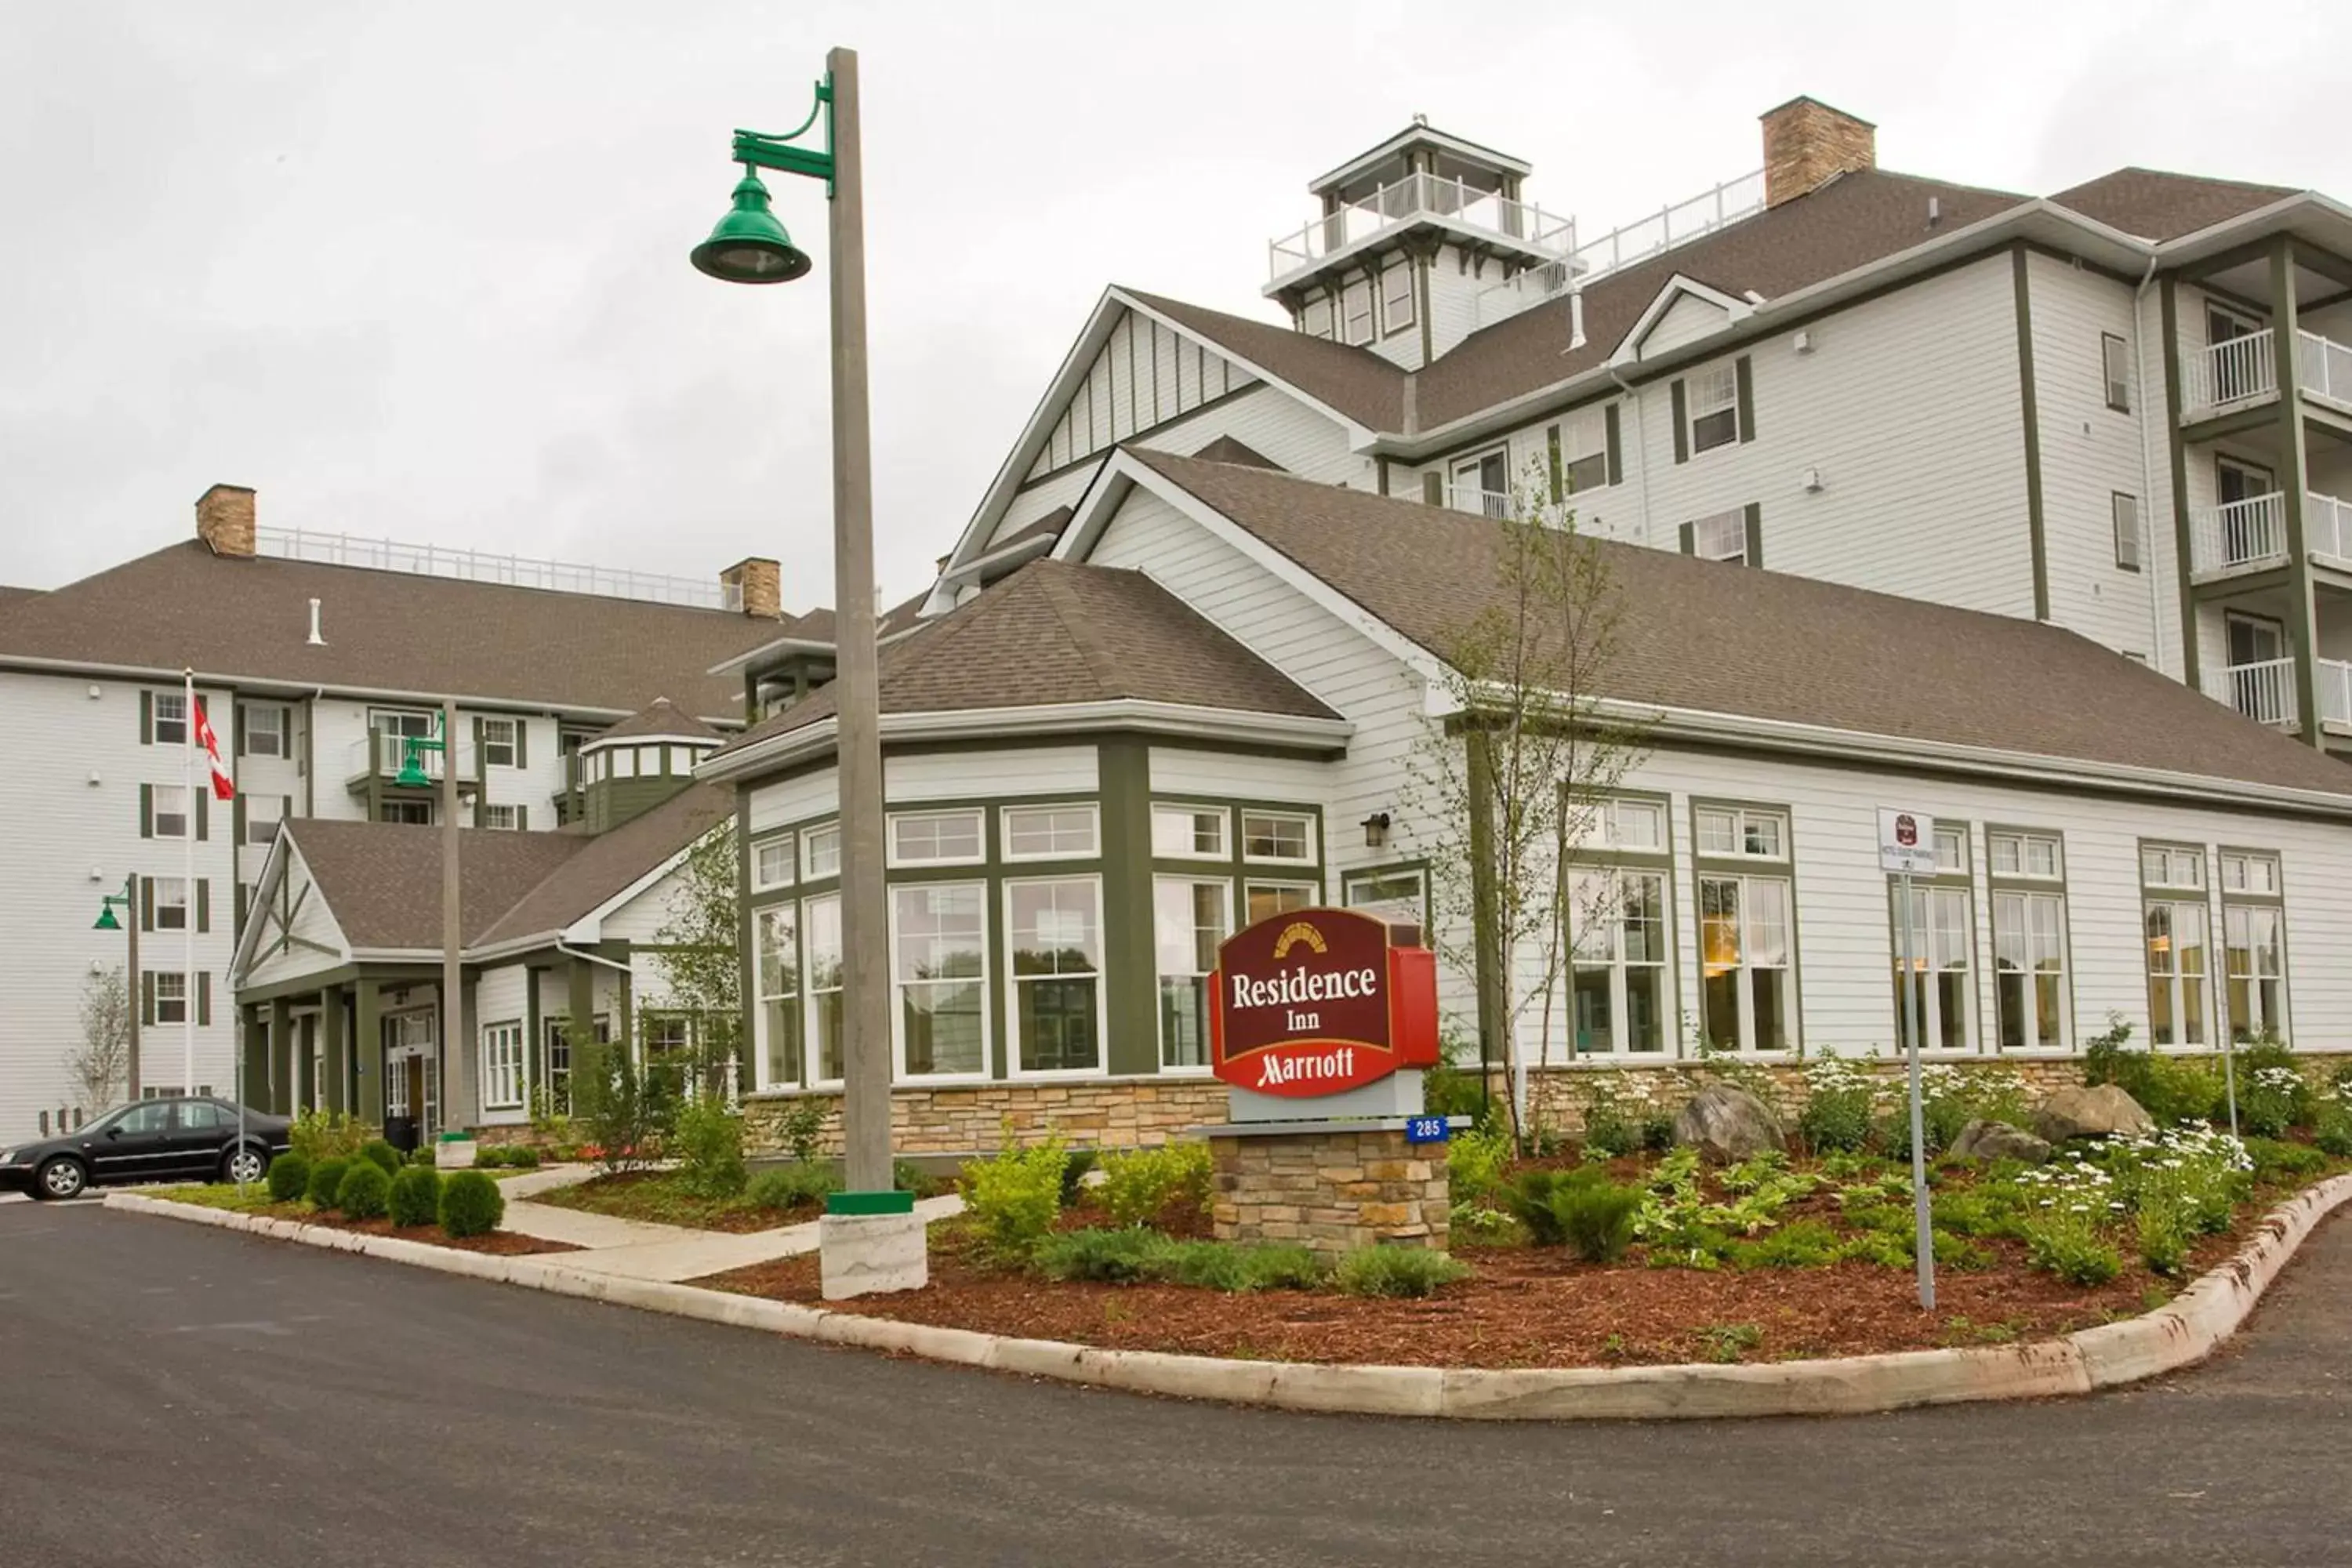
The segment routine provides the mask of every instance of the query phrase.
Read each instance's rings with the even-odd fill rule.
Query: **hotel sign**
[[[1223,942],[1211,983],[1212,1064],[1217,1076],[1235,1087],[1271,1095],[1303,1099],[1335,1094],[1377,1081],[1404,1068],[1435,1066],[1439,1060],[1434,958],[1428,949],[1393,944],[1389,922],[1360,910],[1310,908],[1271,916]]]

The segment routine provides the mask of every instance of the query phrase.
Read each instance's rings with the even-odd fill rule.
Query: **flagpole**
[[[196,971],[195,937],[197,900],[194,849],[200,807],[194,792],[194,757],[197,740],[198,719],[192,668],[184,668],[184,932],[185,940],[184,979],[184,1069],[181,1093],[184,1096],[195,1093],[194,1053],[198,985]]]

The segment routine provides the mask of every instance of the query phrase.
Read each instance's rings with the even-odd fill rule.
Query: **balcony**
[[[352,742],[347,752],[346,787],[353,794],[364,793],[372,784],[397,787],[438,788],[446,773],[445,755],[440,750],[410,749],[409,737],[385,731],[373,731],[367,738]],[[478,784],[479,771],[471,743],[461,740],[457,750],[457,780],[462,785]]]
[[[1306,225],[1298,232],[1269,241],[1269,292],[1408,225],[1427,220],[1506,242],[1535,258],[1563,258],[1576,250],[1574,218],[1543,212],[1541,208],[1434,174],[1414,172]]]
[[[2259,331],[2200,349],[2184,350],[2182,397],[2184,421],[2191,421],[2273,399],[2278,390],[2273,333]],[[2296,384],[2303,395],[2352,413],[2352,345],[2341,344],[2307,331],[2297,332]]]
[[[2273,492],[2190,511],[2192,577],[2201,582],[2284,565],[2288,559],[2284,492]],[[2304,522],[2306,552],[2312,559],[2352,572],[2352,503],[2316,491],[2305,493]]]
[[[2256,721],[2291,731],[2298,727],[2295,660],[2284,658],[2231,666],[2210,674],[2207,680],[2207,693]],[[2352,663],[2321,658],[2315,662],[2319,719],[2324,728],[2352,728]]]
[[[1447,485],[1444,493],[1444,504],[1450,509],[1496,519],[1509,519],[1514,513],[1514,499],[1509,492],[1488,490],[1467,485]]]

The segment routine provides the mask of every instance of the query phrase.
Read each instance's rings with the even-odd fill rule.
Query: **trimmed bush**
[[[1610,1186],[1601,1170],[1588,1167],[1568,1170],[1535,1170],[1519,1172],[1499,1191],[1506,1208],[1528,1233],[1531,1241],[1539,1246],[1562,1246],[1570,1240],[1562,1217],[1560,1200],[1573,1190]],[[1634,1206],[1638,1207],[1639,1194],[1634,1194]]]
[[[696,1197],[722,1201],[742,1195],[749,1177],[743,1152],[743,1123],[740,1116],[716,1098],[692,1100],[680,1107],[676,1115],[670,1148],[681,1163],[674,1179],[680,1189]]]
[[[386,1214],[392,1180],[383,1168],[373,1159],[362,1158],[352,1163],[337,1189],[336,1205],[345,1216],[353,1219],[381,1218]]]
[[[1307,1247],[1290,1245],[1249,1246],[1203,1241],[1180,1241],[1142,1227],[1082,1229],[1049,1235],[1036,1248],[1033,1266],[1049,1279],[1118,1283],[1160,1281],[1233,1293],[1274,1289],[1314,1289],[1326,1281],[1329,1267]]]
[[[503,1216],[505,1200],[496,1181],[478,1170],[454,1172],[441,1185],[437,1215],[444,1233],[456,1239],[489,1233],[497,1228]]]
[[[772,1210],[787,1210],[814,1202],[820,1203],[842,1188],[841,1180],[829,1166],[798,1163],[762,1170],[750,1179],[744,1196],[753,1206]]]
[[[392,1179],[387,1200],[387,1215],[395,1226],[408,1227],[432,1224],[437,1219],[441,1182],[438,1172],[430,1166],[409,1165]]]
[[[1334,1272],[1334,1282],[1342,1293],[1353,1296],[1385,1298],[1417,1298],[1429,1296],[1444,1286],[1467,1277],[1467,1268],[1444,1252],[1413,1246],[1376,1246],[1355,1249],[1341,1258]]]
[[[331,1156],[319,1161],[312,1166],[305,1192],[306,1198],[318,1209],[334,1208],[341,1184],[352,1162],[348,1157]]]
[[[1005,1146],[991,1159],[967,1163],[959,1181],[965,1200],[967,1221],[984,1247],[1003,1260],[1025,1261],[1052,1229],[1060,1212],[1061,1178],[1067,1156],[1058,1136],[1028,1149],[1013,1145],[1008,1127]]]
[[[1565,1242],[1584,1262],[1609,1263],[1621,1259],[1633,1238],[1635,1222],[1643,1194],[1639,1189],[1603,1182],[1560,1183],[1552,1193],[1550,1208]]]
[[[1088,1228],[1049,1235],[1037,1246],[1033,1266],[1048,1279],[1132,1283],[1158,1278],[1171,1238],[1146,1228],[1129,1226],[1118,1228]]]
[[[1208,1144],[1201,1142],[1171,1142],[1158,1148],[1113,1152],[1099,1160],[1105,1179],[1100,1191],[1104,1205],[1114,1223],[1124,1226],[1150,1223],[1173,1205],[1204,1215],[1210,1205],[1213,1181],[1213,1158]]]
[[[398,1151],[383,1139],[370,1139],[360,1151],[360,1157],[374,1164],[388,1175],[401,1168],[402,1158]]]
[[[311,1172],[310,1161],[299,1153],[289,1152],[278,1157],[268,1165],[267,1180],[269,1197],[275,1203],[289,1203],[305,1196]]]

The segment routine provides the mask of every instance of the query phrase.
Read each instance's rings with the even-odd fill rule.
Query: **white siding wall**
[[[1723,307],[1693,295],[1684,294],[1674,302],[1641,342],[1640,350],[1644,357],[1652,357],[1696,340],[1727,324],[1728,313]]]
[[[252,985],[264,986],[336,967],[347,960],[348,944],[323,897],[311,889],[307,870],[299,860],[289,869],[287,900],[300,900],[291,921],[292,935],[316,946],[290,945],[257,963],[249,978]]]
[[[1478,328],[1475,300],[1482,291],[1504,280],[1504,266],[1496,258],[1477,257],[1451,243],[1441,246],[1429,268],[1429,307],[1433,353],[1441,357]]]
[[[890,804],[1027,794],[1092,793],[1097,788],[1097,752],[1090,744],[973,752],[948,752],[885,758],[886,795]]]
[[[751,793],[749,809],[750,831],[755,835],[832,811],[838,795],[835,770],[827,768],[786,780],[761,785]]]
[[[1034,479],[1245,386],[1255,378],[1248,371],[1197,341],[1130,311],[1122,314],[1056,421],[1029,473]]]
[[[1295,801],[1303,804],[1323,803],[1326,770],[1319,764],[1286,759],[1153,746],[1150,762],[1150,785],[1155,794],[1202,795]]]
[[[530,972],[520,962],[483,970],[476,988],[474,1037],[467,1046],[470,1055],[464,1079],[478,1087],[488,1082],[483,1054],[485,1035],[489,1026],[512,1023],[528,1028],[527,991]],[[529,1120],[530,1094],[527,1081],[522,1108],[493,1110],[478,1107],[477,1122],[490,1125],[526,1123]],[[532,1044],[525,1034],[526,1080],[536,1071]]]

